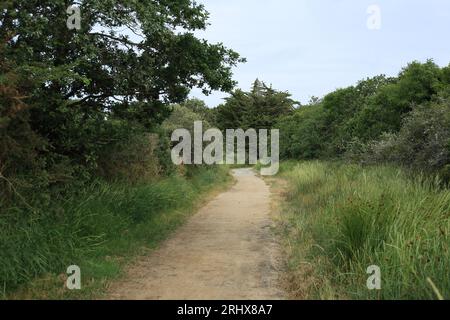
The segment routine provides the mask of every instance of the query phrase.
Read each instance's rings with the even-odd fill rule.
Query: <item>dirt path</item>
[[[270,190],[263,180],[256,176],[251,169],[232,170],[237,182],[229,191],[221,194],[205,206],[156,251],[141,259],[129,269],[125,279],[112,285],[108,296],[112,299],[238,299],[283,299],[283,293],[278,287],[279,250],[271,231],[272,221],[270,217]]]

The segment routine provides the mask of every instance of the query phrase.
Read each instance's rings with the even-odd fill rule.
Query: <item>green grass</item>
[[[51,201],[51,206],[30,211],[11,208],[0,215],[0,288],[3,298],[15,298],[82,299],[96,297],[104,291],[107,281],[120,276],[124,265],[137,255],[144,253],[143,248],[154,248],[186,220],[209,190],[225,185],[230,180],[227,167],[220,167],[195,169],[188,178],[177,176],[166,178],[158,182],[129,186],[118,184],[97,183],[81,193],[68,199]],[[82,290],[65,290],[66,268],[73,264],[80,266],[82,275]]]
[[[399,169],[387,166],[364,167],[344,164],[317,162],[287,162],[282,164],[280,175],[289,181],[282,217],[282,229],[289,257],[289,290],[295,298],[350,299],[436,299],[440,295],[450,299],[450,255],[449,251],[450,237],[450,190],[439,188],[439,182],[420,177],[412,179]],[[369,275],[365,272],[371,264],[381,267],[382,289],[373,291],[367,289],[366,282]]]

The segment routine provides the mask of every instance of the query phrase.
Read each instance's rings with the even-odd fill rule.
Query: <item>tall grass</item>
[[[289,250],[290,288],[294,295],[301,298],[352,299],[435,299],[440,295],[450,299],[450,190],[439,188],[439,182],[420,177],[412,179],[399,169],[387,166],[362,167],[356,165],[316,162],[295,163],[289,162],[282,164],[281,173],[290,183],[284,217],[284,227]],[[382,272],[382,290],[369,291],[366,284],[368,276],[366,269],[372,265],[378,265]]]
[[[150,248],[155,246],[186,219],[197,200],[214,185],[220,185],[228,181],[227,168],[196,168],[190,177],[173,176],[159,181],[132,186],[119,184],[96,183],[77,195],[67,199],[53,199],[50,206],[36,209],[2,208],[3,212],[0,216],[0,287],[5,298],[25,285],[25,293],[36,286],[37,293],[32,293],[31,297],[46,295],[50,297],[86,297],[88,290],[78,293],[61,290],[51,293],[55,286],[62,288],[64,283],[57,275],[64,275],[68,266],[73,264],[81,266],[83,285],[87,288],[102,285],[104,279],[119,275],[122,260],[134,256],[143,246]]]

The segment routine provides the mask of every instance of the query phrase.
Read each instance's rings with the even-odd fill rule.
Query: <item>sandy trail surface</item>
[[[226,300],[235,299],[283,299],[284,295],[279,286],[280,251],[271,229],[273,223],[271,217],[271,196],[269,186],[250,169],[238,169],[232,171],[237,182],[231,189],[219,195],[205,206],[156,250],[145,257],[140,258],[130,266],[124,279],[112,284],[107,297],[111,299],[166,299],[170,300],[175,299],[185,300],[222,299]]]

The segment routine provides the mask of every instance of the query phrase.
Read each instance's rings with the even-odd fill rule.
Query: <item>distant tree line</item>
[[[450,179],[450,66],[441,68],[430,59],[426,63],[414,62],[409,64],[395,77],[378,76],[360,81],[356,85],[334,91],[321,98],[312,98],[309,104],[300,106],[292,100],[289,93],[277,91],[257,80],[249,93],[237,89],[221,106],[209,112],[214,119],[210,122],[222,129],[231,128],[280,128],[281,157],[285,159],[343,159],[367,163],[389,162],[431,173],[439,173],[442,178]]]
[[[440,173],[442,178],[450,179],[450,66],[441,68],[430,60],[425,63],[412,62],[399,73],[398,77],[390,78],[379,76],[361,81],[355,86],[336,90],[318,101],[298,109],[294,114],[280,118],[276,125],[281,131],[282,154],[283,158],[308,159],[320,158],[331,159],[342,158],[367,163],[389,162],[432,173]]]

